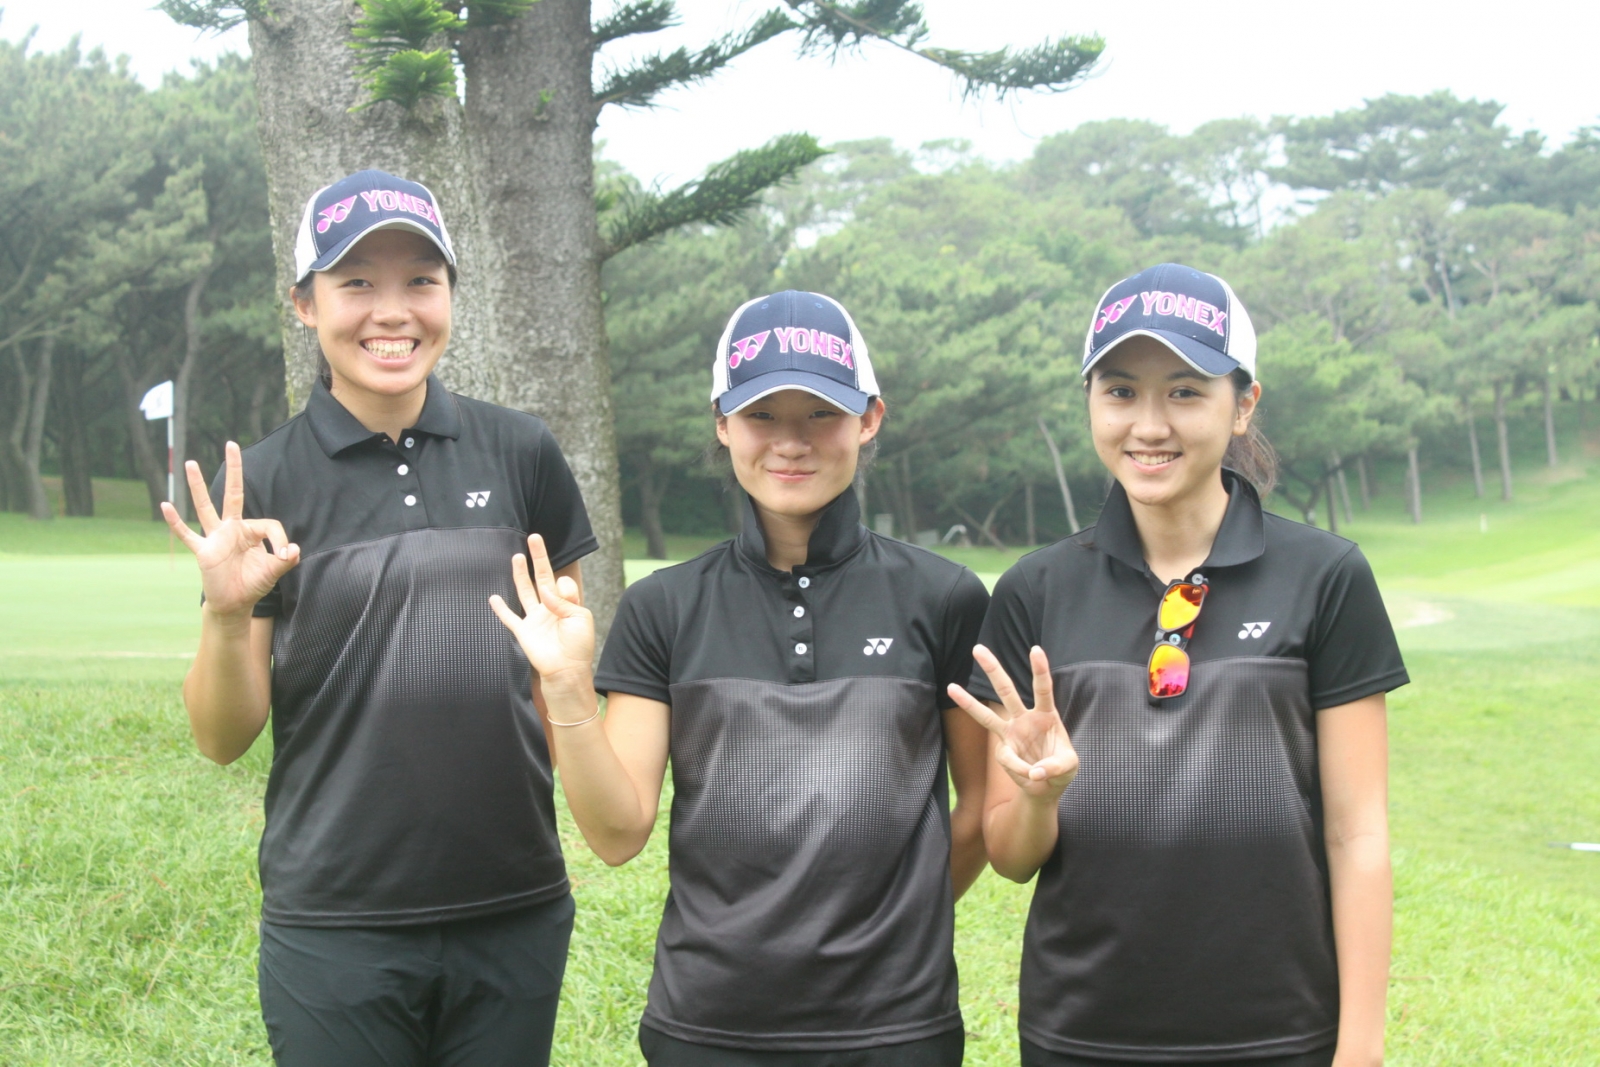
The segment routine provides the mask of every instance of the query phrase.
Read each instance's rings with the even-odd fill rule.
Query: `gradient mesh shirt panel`
[[[1050,658],[1057,704],[1081,760],[1081,771],[1060,799],[1058,845],[1040,871],[1024,937],[1019,1025],[1026,1039],[1048,1050],[1087,1057],[1160,1061],[1249,1058],[1309,1052],[1332,1043],[1337,1030],[1338,995],[1316,750],[1316,711],[1406,684],[1404,666],[1372,574],[1356,546],[1331,534],[1263,512],[1251,486],[1225,470],[1231,503],[1203,573],[1211,588],[1188,647],[1194,664],[1187,693],[1152,704],[1145,675],[1163,583],[1149,573],[1122,488],[1114,486],[1097,526],[1023,558],[999,583],[981,636],[1014,680],[1029,677],[1028,649],[1037,642]],[[970,689],[982,699],[995,699],[987,677],[975,670]]]
[[[973,573],[935,554],[868,533],[861,525],[853,491],[829,506],[812,538],[807,564],[783,573],[768,565],[758,523],[746,500],[745,533],[688,563],[657,571],[628,590],[604,652],[596,686],[665,702],[671,706],[671,888],[661,923],[644,1025],[689,1043],[779,1051],[854,1049],[910,1042],[958,1028],[943,722],[946,684],[966,678],[988,595]]]
[[[548,428],[536,417],[450,394],[432,377],[418,423],[394,443],[365,429],[319,383],[302,413],[244,452],[245,516],[277,518],[301,549],[301,561],[257,607],[256,614],[274,617],[272,704],[273,755],[260,856],[264,918],[285,925],[392,925],[441,921],[509,910],[561,896],[568,888],[555,825],[550,764],[526,660],[486,603],[493,592],[516,603],[509,562],[531,532],[543,534],[558,569],[597,547],[575,482]],[[220,474],[211,495],[221,498]]]

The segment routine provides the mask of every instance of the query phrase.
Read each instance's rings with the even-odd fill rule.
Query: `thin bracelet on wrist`
[[[546,718],[551,725],[562,727],[573,727],[586,724],[594,720],[600,716],[600,709],[597,703],[596,711],[590,716],[582,720],[569,723]]]

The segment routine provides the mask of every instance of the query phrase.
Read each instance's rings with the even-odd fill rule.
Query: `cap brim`
[[[1181,334],[1162,330],[1135,330],[1122,336],[1099,352],[1083,368],[1081,373],[1086,376],[1102,361],[1130,338],[1144,336],[1159,341],[1191,367],[1210,377],[1224,377],[1243,366],[1240,362],[1199,341]]]
[[[421,224],[402,218],[391,218],[379,222],[346,238],[312,263],[308,273],[332,269],[361,240],[372,233],[382,230],[406,230],[423,236],[436,246],[450,265],[455,267],[456,263],[452,251],[442,243],[437,236]]]
[[[870,395],[833,379],[805,371],[781,370],[761,375],[739,386],[726,390],[717,399],[719,411],[725,415],[732,414],[753,402],[774,393],[789,389],[799,389],[826,400],[853,415],[860,415],[864,413],[871,399]]]

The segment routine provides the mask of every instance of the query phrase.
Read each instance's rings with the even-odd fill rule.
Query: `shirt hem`
[[[1343,686],[1336,690],[1311,695],[1312,709],[1318,711],[1348,703],[1379,693],[1386,693],[1410,683],[1409,674],[1403,667],[1371,679]]]
[[[677,1023],[660,1017],[647,1010],[640,1024],[681,1041],[709,1046],[771,1051],[834,1051],[878,1047],[912,1042],[932,1037],[960,1028],[963,1024],[959,1009],[930,1021],[833,1034],[780,1032],[758,1033],[732,1032]]]
[[[654,683],[603,674],[594,677],[593,684],[595,691],[609,695],[612,691],[641,697],[670,705],[671,701],[670,690]]]
[[[1019,1025],[1020,1037],[1048,1051],[1091,1058],[1146,1063],[1198,1063],[1297,1055],[1322,1049],[1336,1043],[1337,1027],[1331,1027],[1312,1035],[1238,1044],[1166,1046],[1162,1047],[1119,1045],[1081,1041],[1039,1031],[1026,1025]]]
[[[552,570],[557,571],[597,551],[599,547],[597,539],[592,536],[585,541],[575,546],[568,547],[550,560]]]
[[[545,903],[570,894],[570,883],[564,875],[559,883],[537,890],[489,901],[482,901],[469,904],[404,911],[344,912],[306,912],[282,911],[263,904],[261,920],[282,926],[330,928],[343,927],[394,927],[432,924],[493,915]]]

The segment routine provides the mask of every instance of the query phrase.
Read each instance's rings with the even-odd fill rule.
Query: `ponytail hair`
[[[1277,453],[1259,427],[1259,413],[1252,418],[1245,434],[1232,439],[1223,457],[1223,465],[1235,471],[1254,486],[1259,496],[1264,499],[1272,492],[1278,481],[1279,463]],[[1253,382],[1251,375],[1242,369],[1236,369],[1229,376],[1237,398],[1248,392]]]

